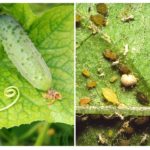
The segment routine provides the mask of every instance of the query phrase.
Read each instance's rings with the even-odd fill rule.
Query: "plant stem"
[[[35,142],[34,146],[41,146],[42,145],[46,134],[49,127],[49,124],[45,122],[43,125],[43,127],[37,138],[36,142]]]

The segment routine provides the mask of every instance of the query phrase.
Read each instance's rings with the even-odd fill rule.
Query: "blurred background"
[[[46,146],[50,145],[55,146],[69,146],[73,145],[74,137],[74,133],[73,126],[58,123],[54,124],[49,124],[45,122],[36,122],[29,125],[22,125],[18,127],[14,127],[9,129],[4,128],[0,130],[0,146],[34,146],[32,145],[39,146]]]

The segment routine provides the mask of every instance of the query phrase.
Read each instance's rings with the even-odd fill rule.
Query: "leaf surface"
[[[150,100],[150,81],[149,70],[150,72],[149,64],[150,60],[149,53],[149,34],[150,29],[149,24],[150,20],[149,15],[149,4],[108,4],[109,14],[107,18],[108,24],[107,26],[100,29],[100,32],[93,36],[88,28],[89,24],[89,18],[91,14],[97,14],[95,4],[77,4],[77,12],[81,15],[83,19],[81,28],[77,28],[77,41],[78,45],[77,52],[77,113],[98,114],[109,114],[120,113],[124,115],[150,115],[150,106],[143,106],[137,102],[136,97],[136,91],[140,91],[145,93]],[[117,71],[112,69],[110,62],[103,58],[103,51],[106,49],[111,49],[117,53],[121,58],[122,61],[129,66],[134,74],[138,79],[138,85],[131,90],[125,90],[121,87],[120,80],[120,76]],[[104,97],[102,95],[102,88],[109,88],[113,90],[116,94],[120,102],[126,105],[128,107],[122,107],[120,108],[103,101]],[[96,89],[88,90],[85,85],[89,79],[84,78],[81,73],[84,68],[87,68],[91,74],[91,78],[97,82],[97,85]],[[80,97],[90,97],[92,101],[90,106],[84,107],[78,106]],[[120,20],[125,14],[130,15],[131,13],[134,17],[134,21],[130,21],[129,23],[124,23]],[[118,80],[114,83],[110,83],[110,79],[114,76],[118,76]],[[98,69],[101,69],[105,76],[101,78],[97,73]],[[123,55],[125,45],[128,45],[128,52],[126,56]],[[104,35],[111,39],[111,44],[108,41]],[[88,14],[88,9],[90,6],[92,11]]]
[[[53,88],[57,91],[61,93],[62,99],[49,106],[47,100],[42,97],[42,92],[32,87],[20,74],[15,67],[8,58],[5,52],[1,43],[0,44],[0,73],[0,108],[1,108],[13,101],[6,98],[3,93],[5,88],[9,86],[13,85],[19,88],[21,95],[18,102],[12,107],[5,111],[0,112],[0,128],[4,127],[9,128],[9,127],[18,126],[22,124],[28,124],[34,121],[41,120],[45,120],[51,123],[56,122],[71,124],[74,122],[73,111],[74,106],[73,99],[74,88],[73,83],[73,36],[74,31],[73,27],[74,25],[73,21],[74,17],[73,11],[74,12],[73,5],[58,5],[60,6],[50,8],[45,12],[41,15],[37,15],[32,12],[30,5],[26,4],[13,4],[9,5],[1,5],[3,14],[4,12],[14,17],[23,27],[35,45],[38,50],[39,50],[51,71],[52,76]]]

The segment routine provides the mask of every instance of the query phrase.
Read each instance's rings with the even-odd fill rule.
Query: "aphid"
[[[22,27],[11,17],[6,15],[0,15],[0,32],[1,34],[0,38],[4,47],[4,49],[6,52],[9,58],[15,66],[17,69],[26,80],[36,88],[41,90],[48,91],[46,90],[50,89],[52,80],[50,70],[41,55],[36,48],[32,42],[24,31]],[[10,26],[9,29],[4,30],[2,29],[7,27],[6,26]],[[12,31],[17,25],[17,27],[13,33],[12,35]],[[22,32],[22,34],[19,33]],[[19,42],[16,41],[20,40],[19,41]],[[11,44],[11,48],[10,46]]]
[[[117,97],[117,96],[114,91],[108,88],[102,88],[102,93],[105,99],[109,102],[115,105],[119,105],[120,103]]]
[[[120,63],[118,66],[118,71],[119,69],[120,74],[127,74],[131,73],[131,70],[124,64]]]
[[[90,73],[88,69],[84,68],[82,71],[82,75],[88,78],[90,77]]]
[[[81,105],[79,106],[84,106],[90,103],[91,101],[92,100],[88,97],[85,97],[81,98],[79,104]]]
[[[81,21],[82,19],[80,15],[78,14],[76,14],[76,27],[81,27]]]
[[[130,75],[124,74],[121,76],[121,84],[125,87],[132,87],[136,85],[137,83],[137,79],[134,75],[128,74]]]
[[[123,134],[127,136],[131,136],[135,131],[134,128],[129,125],[129,121],[125,121],[127,122],[124,122],[121,128],[118,132],[118,136],[119,135]]]
[[[150,118],[146,116],[144,117],[139,117],[135,119],[134,119],[132,123],[138,126],[140,126],[146,124],[150,119]]]
[[[103,27],[101,26],[106,26],[106,20],[104,16],[100,14],[96,14],[98,15],[92,15],[90,16],[90,20],[97,26]]]
[[[109,81],[112,83],[116,82],[118,78],[117,76],[112,76]]]
[[[108,140],[101,134],[98,134],[98,144],[103,145],[107,145],[108,144]]]
[[[91,80],[87,82],[87,88],[90,89],[97,87],[96,86],[96,81],[93,81]]]
[[[118,58],[117,54],[115,52],[111,52],[113,51],[107,49],[107,51],[106,49],[103,53],[103,56],[107,59],[111,61],[116,61]]]
[[[127,23],[131,21],[134,21],[134,16],[132,15],[128,15],[130,16],[124,16],[121,20],[122,22],[126,22]]]
[[[16,97],[13,101],[12,103],[8,104],[9,105],[2,107],[4,108],[0,108],[0,111],[3,111],[8,109],[14,105],[14,103],[15,105],[18,100],[19,100],[20,94],[19,89],[17,87],[13,86],[11,86],[7,87],[4,91],[4,96],[6,96],[8,98],[12,98],[16,96]]]
[[[143,105],[148,105],[150,101],[149,102],[148,97],[141,92],[137,92],[136,95],[136,97],[139,103]]]
[[[48,90],[47,93],[43,93],[43,97],[46,99],[54,100],[58,100],[62,99],[62,95],[58,92],[54,90]]]
[[[130,127],[125,128],[124,131],[125,134],[129,135],[133,134],[135,130],[133,129],[135,128],[133,128],[129,126]]]
[[[109,15],[108,14],[108,10],[107,5],[103,3],[100,3],[96,5],[97,12],[105,16]]]

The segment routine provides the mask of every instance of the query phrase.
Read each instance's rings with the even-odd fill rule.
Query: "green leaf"
[[[149,57],[149,34],[150,29],[149,25],[148,25],[150,21],[149,16],[149,4],[108,4],[109,11],[109,15],[107,18],[108,22],[107,26],[100,29],[100,32],[95,35],[91,35],[91,31],[87,28],[89,24],[89,16],[92,14],[96,14],[95,5],[91,4],[77,4],[77,10],[81,15],[83,19],[81,28],[77,29],[77,41],[78,45],[77,52],[77,104],[78,106],[80,98],[85,96],[89,97],[93,100],[90,106],[85,107],[77,106],[77,107],[77,113],[98,114],[109,114],[120,113],[126,115],[150,115],[150,106],[143,106],[137,102],[135,95],[137,90],[138,90],[147,94],[150,100],[150,88],[149,65],[150,60]],[[125,90],[120,87],[120,76],[117,71],[113,70],[111,67],[111,63],[104,59],[102,54],[105,49],[111,49],[117,53],[121,57],[123,62],[125,63],[131,68],[135,75],[139,79],[137,87],[130,90]],[[117,95],[120,102],[126,105],[128,107],[117,107],[109,104],[103,101],[102,91],[101,90],[106,87],[111,88]],[[97,81],[97,85],[96,89],[88,90],[85,85],[88,79],[85,79],[81,74],[83,68],[88,68],[91,73],[91,78]],[[121,15],[126,13],[134,15],[135,20],[128,23],[123,23],[121,20]],[[97,73],[97,68],[101,68],[106,75],[103,77],[99,77]],[[127,43],[129,47],[129,51],[127,55],[123,57],[124,47]],[[108,82],[113,75],[118,76],[117,82],[113,83]],[[112,42],[110,43],[102,36],[106,35],[110,38]],[[91,6],[92,12],[88,13],[88,7]]]
[[[5,111],[0,112],[0,128],[4,127],[9,128],[9,127],[18,126],[22,124],[28,124],[34,121],[41,120],[45,120],[49,122],[58,122],[62,123],[73,124],[74,120],[73,115],[73,67],[73,25],[73,19],[74,14],[73,5],[62,5],[55,7],[54,6],[40,16],[33,14],[29,5],[27,4],[14,4],[7,6],[3,6],[3,11],[8,14],[9,14],[19,21],[20,24],[24,24],[23,26],[30,38],[42,55],[47,64],[51,70],[52,76],[53,88],[62,94],[62,99],[56,102],[52,105],[48,106],[47,100],[42,97],[42,92],[32,87],[20,74],[15,67],[8,58],[1,44],[0,45],[0,56],[1,60],[0,65],[0,73],[1,71],[0,80],[0,108],[1,108],[10,103],[12,99],[10,100],[5,97],[3,93],[5,88],[9,86],[13,85],[19,88],[21,95],[18,102],[12,107]]]

